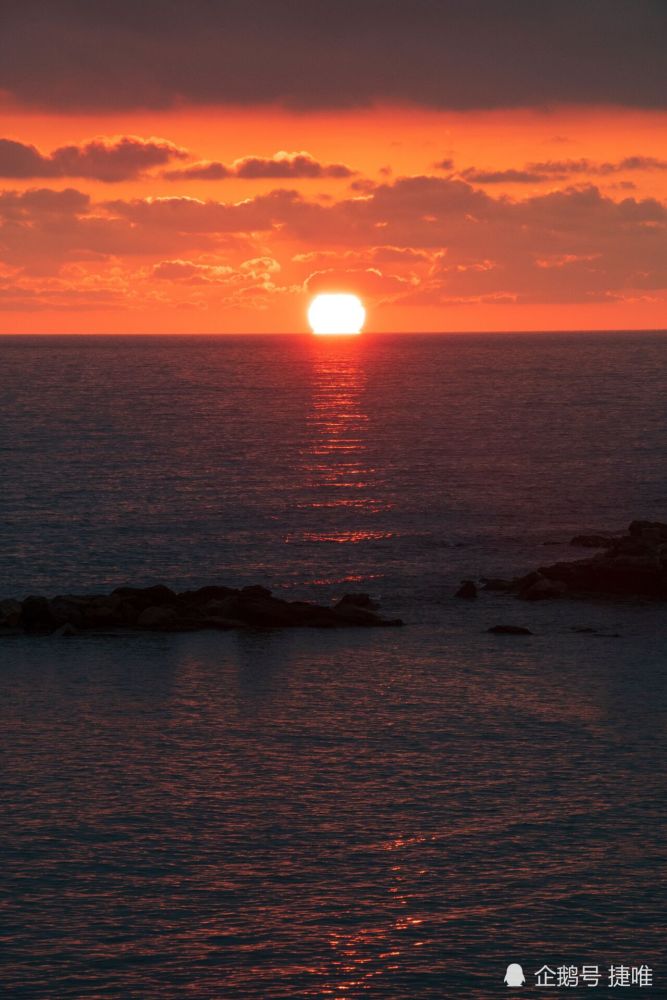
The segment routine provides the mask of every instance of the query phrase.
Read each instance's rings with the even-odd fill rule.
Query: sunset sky
[[[307,304],[317,290],[356,292],[367,305],[369,330],[423,331],[665,328],[667,294],[667,4],[658,0],[395,2],[391,0],[313,0],[46,2],[3,3],[0,43],[0,332],[11,333],[305,331]]]

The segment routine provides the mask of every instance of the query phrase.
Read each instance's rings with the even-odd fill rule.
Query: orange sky
[[[177,110],[78,114],[34,112],[7,105],[0,116],[0,138],[38,150],[41,165],[34,176],[23,166],[0,179],[0,331],[10,333],[280,332],[305,330],[308,299],[319,288],[359,292],[367,305],[369,330],[408,331],[661,328],[666,327],[667,113],[607,107],[562,107],[546,111],[443,112],[388,105],[359,111],[290,112],[273,108],[183,107]],[[214,180],[164,176],[210,160],[234,171],[242,159],[253,156],[270,162],[279,151],[307,153],[316,177],[226,177]],[[133,137],[130,153],[134,158],[121,181],[96,180],[122,135]],[[150,138],[171,144],[162,163],[141,167]],[[349,167],[349,176],[327,176],[333,166]],[[54,150],[72,146],[76,152],[48,159]],[[91,152],[85,146],[98,136],[108,137]],[[25,155],[14,145],[7,155]]]

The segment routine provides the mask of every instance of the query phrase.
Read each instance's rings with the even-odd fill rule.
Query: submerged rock
[[[21,602],[9,600],[0,603],[0,625],[6,630],[15,626],[27,632],[47,632],[60,635],[69,635],[84,631],[117,629],[151,631],[190,631],[204,629],[284,628],[307,627],[328,628],[398,626],[404,623],[398,619],[385,619],[375,612],[376,604],[365,594],[345,595],[333,608],[302,601],[287,601],[272,595],[271,591],[262,586],[249,586],[239,589],[222,586],[209,586],[178,593],[163,585],[144,588],[118,587],[109,595],[60,595],[50,600],[41,596],[31,596]]]
[[[470,600],[477,598],[477,588],[474,582],[470,580],[465,580],[458,589],[455,594],[455,597]]]

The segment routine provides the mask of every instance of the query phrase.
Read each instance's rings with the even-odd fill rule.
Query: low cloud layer
[[[554,160],[528,163],[524,168],[492,169],[466,168],[460,171],[460,176],[467,181],[479,184],[535,184],[558,181],[566,181],[571,178],[590,177],[606,177],[615,174],[637,171],[667,171],[667,161],[655,157],[635,155],[612,162],[597,162],[586,158],[562,160]],[[436,165],[443,169],[451,170],[453,165],[451,160]]]
[[[270,157],[248,156],[236,160],[229,165],[216,161],[202,161],[180,169],[164,171],[165,178],[172,180],[192,180],[196,179],[217,180],[235,177],[247,179],[322,178],[350,178],[355,172],[343,163],[322,164],[306,151],[292,153],[281,151]]]
[[[35,146],[4,138],[0,139],[0,177],[19,179],[69,177],[87,178],[111,183],[140,177],[146,170],[188,157],[187,151],[164,139],[127,136],[99,137],[81,145],[69,145],[56,148],[49,154],[43,154]]]
[[[77,189],[9,191],[0,194],[0,259],[16,278],[14,284],[28,291],[32,281],[58,281],[60,273],[76,264],[88,270],[105,292],[117,290],[117,283],[102,280],[119,269],[132,267],[142,277],[131,288],[167,301],[181,289],[195,285],[203,296],[232,294],[240,302],[247,293],[261,309],[272,296],[337,286],[357,289],[373,301],[442,305],[481,302],[552,303],[609,301],[627,296],[664,294],[667,289],[667,208],[654,198],[625,197],[616,201],[592,184],[518,199],[494,196],[460,179],[417,175],[382,184],[367,195],[323,203],[292,190],[279,189],[236,203],[183,197],[119,199],[96,202]]]

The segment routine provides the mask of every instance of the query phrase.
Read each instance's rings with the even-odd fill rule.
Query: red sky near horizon
[[[67,2],[53,21],[58,3],[43,8],[53,22],[28,29],[14,11],[14,46],[28,63],[43,53],[47,32],[67,28],[63,63],[44,64],[31,77],[17,55],[0,76],[0,331],[7,333],[281,332],[305,330],[307,302],[317,290],[356,291],[367,305],[369,330],[422,331],[664,328],[667,297],[667,110],[650,90],[638,96],[628,68],[629,87],[608,85],[608,100],[598,85],[604,66],[566,88],[546,64],[538,106],[531,106],[531,84],[541,69],[501,65],[480,97],[478,84],[443,80],[443,98],[427,52],[407,53],[397,77],[387,69],[405,26],[398,18],[387,27],[372,78],[359,71],[359,102],[318,67],[334,44],[316,22],[291,28],[290,53],[301,52],[302,65],[255,70],[239,93],[238,76],[221,79],[206,35],[168,23],[155,37],[129,13],[111,29],[82,5]],[[192,73],[173,84],[138,70],[180,44]],[[259,37],[238,14],[221,35],[242,56]],[[123,68],[125,89],[115,95],[109,61],[130,50],[146,49]],[[498,24],[516,31],[525,7],[510,3]],[[458,20],[460,47],[480,44],[473,26]],[[357,55],[337,39],[337,53],[347,66]],[[624,72],[611,35],[609,63]],[[99,71],[89,58],[91,33],[96,37]],[[647,41],[646,68],[656,58]],[[515,97],[524,84],[526,100]]]

